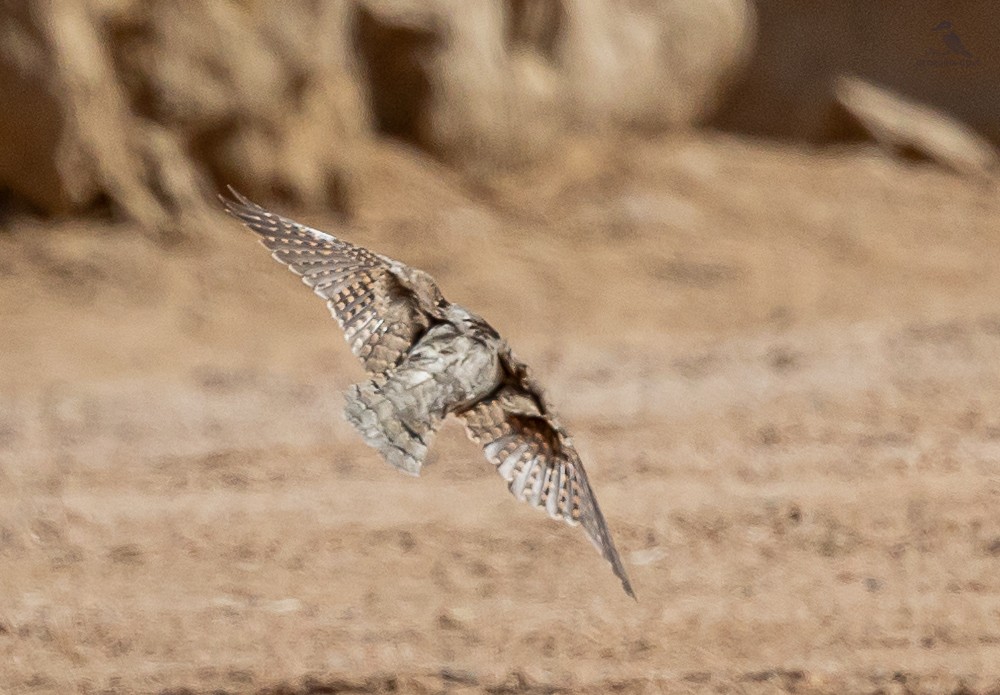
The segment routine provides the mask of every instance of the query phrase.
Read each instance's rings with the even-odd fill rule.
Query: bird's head
[[[443,307],[443,316],[450,322],[461,327],[468,326],[476,321],[479,318],[463,307],[459,305],[447,302],[447,306]]]
[[[933,31],[944,31],[948,30],[952,28],[952,24],[949,20],[944,20],[939,23],[934,27]]]
[[[449,305],[431,276],[427,273],[421,270],[400,264],[400,267],[394,268],[393,272],[401,279],[406,287],[416,295],[419,303],[424,307],[429,309],[433,308],[442,311]]]
[[[497,341],[501,339],[498,333],[480,316],[457,304],[449,303],[443,310],[444,318],[454,325],[465,331],[471,331],[482,336],[488,336]]]

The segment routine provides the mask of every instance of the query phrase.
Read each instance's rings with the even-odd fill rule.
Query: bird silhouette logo
[[[951,22],[946,20],[940,22],[934,27],[932,31],[941,37],[945,49],[933,51],[937,55],[960,56],[971,60],[973,56],[964,45],[961,38],[955,31]]]
[[[966,46],[950,20],[941,20],[929,30],[932,43],[915,62],[919,67],[941,68],[966,68],[978,64],[978,60]]]

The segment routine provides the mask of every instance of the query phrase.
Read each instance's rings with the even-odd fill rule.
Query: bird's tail
[[[419,475],[431,436],[434,430],[432,423],[425,418],[415,417],[392,399],[392,383],[380,385],[374,380],[349,387],[346,396],[345,417],[362,436],[367,444],[378,450],[390,465],[413,476]],[[383,390],[383,386],[389,386],[389,394]]]

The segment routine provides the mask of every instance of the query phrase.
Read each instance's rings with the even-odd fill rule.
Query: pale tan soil
[[[995,692],[1000,686],[1000,202],[994,187],[972,184],[926,166],[892,162],[867,149],[826,154],[714,136],[694,136],[600,148],[583,145],[524,181],[477,192],[407,151],[380,146],[353,180],[360,223],[343,235],[430,270],[451,299],[472,306],[500,328],[548,386],[578,444],[638,591],[631,602],[582,535],[515,504],[456,425],[445,429],[422,480],[388,470],[340,418],[342,388],[363,376],[322,305],[230,219],[199,232],[200,244],[164,250],[129,228],[20,222],[0,238],[0,686],[3,692],[471,692]]]

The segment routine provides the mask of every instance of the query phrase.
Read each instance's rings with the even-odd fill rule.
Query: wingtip
[[[628,579],[622,579],[622,585],[624,590],[626,594],[630,597],[637,603],[638,603],[637,597]]]
[[[617,558],[617,553],[615,553],[615,560],[611,561],[613,571],[616,577],[618,577],[621,582],[623,589],[627,595],[637,602],[638,600],[631,584],[630,580],[625,571],[624,567],[621,563],[620,559]]]
[[[240,193],[231,185],[227,185],[226,188],[231,198],[221,193],[217,195],[227,213],[237,217],[247,213],[254,214],[264,209]]]

